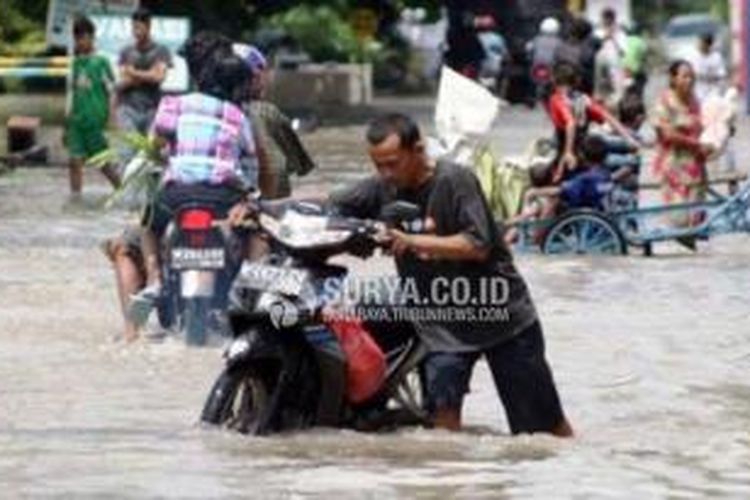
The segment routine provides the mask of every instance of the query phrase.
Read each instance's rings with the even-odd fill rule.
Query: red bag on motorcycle
[[[348,317],[339,317],[333,315],[326,318],[326,323],[337,338],[347,359],[347,385],[346,396],[348,401],[352,403],[360,403],[372,396],[380,389],[385,380],[386,374],[386,361],[384,353],[364,327],[360,319]]]

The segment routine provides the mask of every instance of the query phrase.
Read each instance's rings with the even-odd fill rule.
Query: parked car
[[[679,59],[691,60],[697,55],[699,38],[706,34],[714,34],[714,47],[720,50],[725,59],[729,61],[730,40],[728,27],[722,22],[709,14],[690,14],[673,17],[666,25],[661,38],[661,48],[666,60],[671,61]]]

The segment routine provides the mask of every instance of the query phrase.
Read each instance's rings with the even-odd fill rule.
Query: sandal
[[[128,310],[128,318],[139,328],[145,325],[151,312],[155,307],[157,301],[161,294],[161,285],[157,284],[153,284],[146,287],[136,294],[131,295]]]

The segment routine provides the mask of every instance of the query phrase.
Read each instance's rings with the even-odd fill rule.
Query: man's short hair
[[[572,38],[577,41],[582,41],[586,39],[593,32],[593,28],[590,22],[586,18],[578,16],[573,19],[572,24],[570,29],[570,33]]]
[[[712,47],[714,43],[714,37],[713,33],[705,33],[700,36],[700,41],[710,47]]]
[[[232,43],[230,39],[222,34],[212,31],[200,31],[189,38],[178,51],[178,54],[185,58],[190,76],[198,83],[199,87],[204,79],[215,79],[215,64],[222,59],[232,54]]]
[[[145,8],[138,8],[131,16],[131,20],[134,22],[140,22],[146,24],[150,24],[152,16],[151,12]]]
[[[553,69],[553,80],[554,84],[559,85],[575,86],[578,82],[579,74],[577,68],[569,62],[562,61],[557,63],[556,63]]]
[[[604,162],[607,154],[607,145],[604,139],[598,135],[593,134],[585,137],[582,146],[584,158],[593,165],[598,165]]]
[[[75,20],[73,26],[73,33],[75,38],[87,35],[91,35],[93,37],[95,34],[95,26],[91,20],[87,17],[83,16],[78,16]]]
[[[394,133],[399,137],[401,148],[410,149],[421,140],[421,134],[418,126],[412,118],[402,113],[389,113],[375,118],[369,123],[366,135],[368,143],[373,146],[380,144],[390,135]]]
[[[603,20],[605,20],[608,22],[614,22],[616,19],[616,12],[613,8],[609,7],[608,7],[604,9],[603,10],[601,15]]]

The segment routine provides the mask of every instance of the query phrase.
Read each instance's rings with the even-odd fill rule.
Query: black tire
[[[169,289],[168,286],[163,289],[162,295],[159,299],[156,306],[157,316],[161,327],[166,330],[171,330],[176,324],[176,312],[179,306],[176,300],[176,295]]]
[[[426,410],[427,397],[425,376],[423,368],[423,363],[427,350],[421,342],[417,341],[408,346],[407,357],[391,378],[390,386],[385,389],[386,394],[391,398],[393,404],[399,408],[410,422],[409,425],[427,425],[429,420]]]
[[[591,210],[574,210],[563,215],[552,224],[546,233],[541,246],[543,254],[558,255],[625,255],[627,251],[627,244],[619,228],[602,213]]]
[[[247,369],[224,370],[215,383],[204,405],[201,417],[201,421],[207,424],[220,426],[247,434],[259,435],[267,432],[267,424],[269,420],[271,392],[267,378],[261,377],[251,370]]]
[[[181,327],[181,332],[184,336],[186,344],[192,346],[202,346],[206,344],[207,332],[206,328],[209,309],[210,309],[210,299],[200,298],[188,298],[184,300]]]

